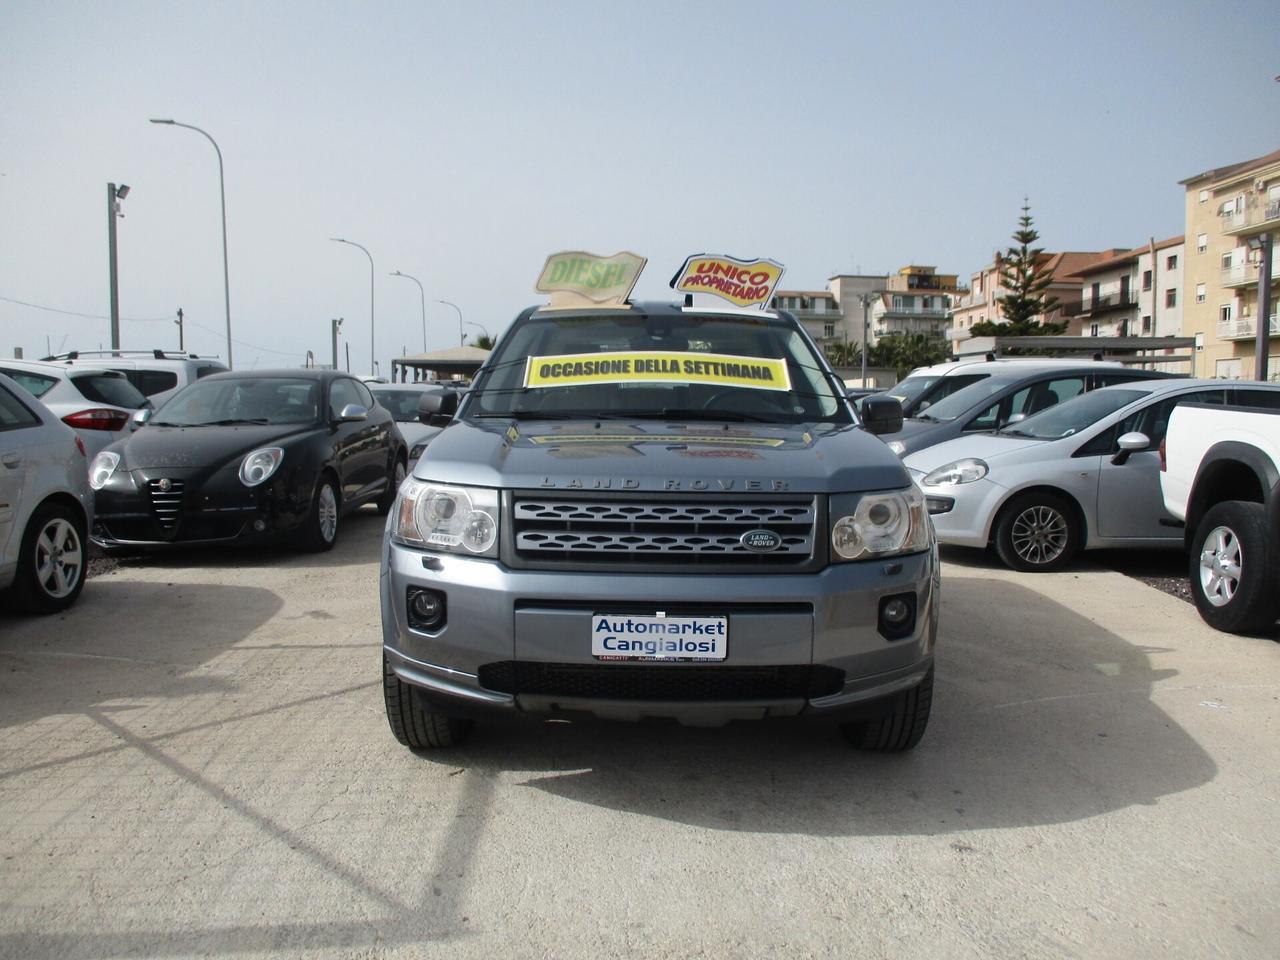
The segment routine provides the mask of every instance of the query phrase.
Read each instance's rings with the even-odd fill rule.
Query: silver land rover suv
[[[930,712],[939,605],[939,563],[925,501],[896,456],[875,436],[901,427],[901,405],[893,398],[869,397],[860,422],[821,353],[791,314],[628,301],[609,310],[530,308],[519,315],[479,372],[466,398],[442,389],[421,401],[422,421],[444,425],[404,484],[389,518],[380,569],[384,691],[390,727],[400,742],[414,749],[453,746],[486,714],[591,715],[622,719],[664,717],[698,725],[797,714],[836,718],[855,746],[878,751],[905,751],[920,741]]]

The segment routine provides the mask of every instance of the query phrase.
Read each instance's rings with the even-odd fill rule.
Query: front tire
[[[840,728],[849,741],[858,749],[870,752],[894,753],[907,751],[915,747],[923,736],[930,716],[934,682],[934,675],[932,669],[919,684],[892,697],[890,712],[875,720],[844,723]]]
[[[13,588],[13,593],[19,606],[30,613],[49,614],[67,609],[76,601],[83,588],[87,564],[85,520],[69,507],[55,503],[47,503],[38,508],[31,516],[23,536]]]
[[[329,474],[323,474],[316,490],[306,524],[303,544],[306,549],[315,552],[324,552],[332,549],[337,540],[340,515],[339,500],[335,479]]]
[[[1217,630],[1239,634],[1258,634],[1273,627],[1280,612],[1280,599],[1274,589],[1274,577],[1267,547],[1267,528],[1264,505],[1252,502],[1228,501],[1216,505],[1207,512],[1197,528],[1190,560],[1190,586],[1194,602],[1203,620]]]
[[[376,505],[379,514],[384,515],[388,514],[395,504],[398,491],[407,475],[407,469],[405,461],[397,456],[391,474],[390,485],[379,498]]]
[[[419,689],[404,682],[396,675],[384,652],[383,661],[384,699],[389,725],[394,736],[402,744],[414,750],[446,749],[461,745],[469,737],[474,725],[473,720],[448,716],[434,711]]]
[[[1001,512],[995,531],[995,548],[1000,560],[1012,569],[1025,572],[1051,572],[1061,569],[1073,559],[1080,549],[1081,537],[1080,525],[1070,504],[1062,497],[1049,493],[1030,493],[1013,499]]]

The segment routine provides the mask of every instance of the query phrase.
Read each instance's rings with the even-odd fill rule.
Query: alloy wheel
[[[1012,547],[1019,558],[1029,564],[1040,565],[1051,563],[1062,555],[1068,544],[1069,530],[1067,519],[1057,510],[1041,504],[1025,509],[1015,518],[1011,530]]]
[[[1239,587],[1242,570],[1242,552],[1239,540],[1230,527],[1218,526],[1212,530],[1203,542],[1200,558],[1200,581],[1205,598],[1213,607],[1223,607],[1232,601]]]
[[[324,483],[321,488],[318,500],[318,518],[321,535],[326,543],[332,542],[336,536],[338,521],[338,510],[336,497],[331,483]]]
[[[36,578],[42,590],[51,598],[62,599],[70,595],[78,584],[84,568],[84,550],[79,536],[73,524],[61,517],[54,517],[40,532],[35,545],[35,560]]]

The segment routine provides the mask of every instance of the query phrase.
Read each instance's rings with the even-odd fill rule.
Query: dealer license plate
[[[594,657],[601,660],[679,661],[720,661],[727,657],[727,617],[656,616],[621,614],[597,614],[592,616],[591,633],[591,651]]]

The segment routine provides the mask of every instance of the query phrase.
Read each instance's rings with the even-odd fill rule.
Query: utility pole
[[[119,201],[127,196],[130,188],[126,185],[117,186],[113,183],[107,184],[108,213],[109,292],[110,300],[110,325],[111,347],[113,351],[120,349],[120,319],[119,314],[116,219],[119,215]]]
[[[349,374],[350,370],[350,345],[349,341],[345,343],[346,361],[346,370]]]
[[[338,350],[337,346],[339,331],[344,318],[331,319],[332,360],[332,367],[335,371],[339,369],[338,364]],[[348,358],[349,356],[349,344],[348,346]]]
[[[184,343],[184,328],[183,324],[184,318],[184,313],[182,308],[178,308],[177,313],[177,318],[175,322],[178,328],[179,336],[179,352],[184,352],[185,348]]]
[[[868,338],[869,333],[868,326],[868,310],[870,294],[865,292],[860,295],[862,310],[863,329],[862,334],[861,367],[861,384],[863,388],[867,386]]]
[[[1261,381],[1269,380],[1269,350],[1271,299],[1273,240],[1271,233],[1264,233],[1249,240],[1249,249],[1255,249],[1260,253],[1259,276],[1257,294],[1257,310],[1255,350],[1255,379]]]

